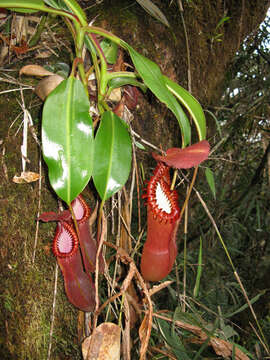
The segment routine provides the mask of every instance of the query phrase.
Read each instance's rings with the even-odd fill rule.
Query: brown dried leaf
[[[36,59],[45,59],[49,58],[52,54],[52,51],[46,50],[48,51],[42,51],[37,53],[35,56]]]
[[[109,100],[113,102],[119,102],[121,99],[121,88],[117,88],[113,89],[109,96]]]
[[[22,67],[19,73],[20,75],[24,74],[25,75],[36,76],[41,77],[55,75],[55,74],[47,70],[43,67],[39,65],[34,65],[34,64],[32,65],[27,65]]]
[[[233,345],[229,342],[219,338],[215,337],[211,337],[209,340],[209,346],[212,346],[217,355],[221,355],[224,358],[231,357],[232,353]],[[175,325],[180,327],[186,330],[191,332],[197,336],[196,338],[190,338],[189,341],[198,344],[202,344],[206,342],[208,338],[208,336],[204,330],[197,326],[186,323],[182,321],[176,320]],[[250,360],[239,348],[235,347],[235,359],[238,360]],[[173,322],[173,320],[169,318],[163,316],[159,316],[155,315],[156,316],[163,319],[168,321]]]
[[[38,173],[27,171],[26,172],[22,172],[20,176],[16,176],[16,174],[13,178],[13,182],[18,184],[25,183],[29,183],[37,181],[40,177]]]
[[[85,312],[79,310],[77,322],[77,333],[78,343],[80,343],[84,337],[84,328]]]
[[[210,340],[210,342],[213,348],[217,355],[221,355],[223,358],[230,357],[231,357],[232,354],[233,344],[230,343],[222,339],[216,338],[217,337],[212,337]],[[236,347],[235,348],[235,359],[238,360],[249,360],[249,357],[244,354],[241,350]]]
[[[115,324],[106,322],[108,323],[103,323],[96,328],[92,335],[88,337],[83,341],[82,346],[82,352],[84,360],[104,360],[108,359],[113,360],[120,360],[120,340],[121,330],[119,326]]]
[[[59,75],[55,75],[57,74],[46,77],[46,78],[41,80],[37,85],[35,89],[35,92],[44,102],[46,98],[50,93],[52,91],[65,79]]]
[[[125,322],[125,326],[123,330],[122,343],[122,348],[123,358],[126,360],[131,360],[131,347],[130,328],[130,305],[128,301],[126,295],[124,298],[124,304]]]
[[[146,337],[148,325],[149,323],[149,316],[147,312],[142,322],[139,329],[139,337],[141,342],[143,342]]]

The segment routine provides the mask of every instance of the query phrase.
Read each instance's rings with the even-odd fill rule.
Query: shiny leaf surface
[[[1,0],[0,3],[1,7],[8,8],[13,11],[15,11],[25,13],[30,13],[38,11],[44,8],[44,1],[42,0],[16,0],[18,1],[12,0]]]
[[[204,140],[206,137],[206,122],[204,113],[201,106],[197,100],[186,90],[182,87],[165,76],[164,75],[164,79],[167,87],[185,107],[188,111],[192,117],[195,123],[197,130],[199,138],[199,140]]]
[[[126,43],[122,43],[124,47],[128,50],[136,69],[146,85],[155,95],[160,101],[166,104],[169,109],[173,112],[177,119],[179,123],[181,129],[183,141],[184,147],[190,143],[191,131],[190,124],[188,119],[180,105],[174,96],[169,90],[166,85],[164,78],[158,65],[153,62],[137,52],[130,46]]]
[[[106,111],[102,116],[101,123],[96,135],[94,144],[94,164],[93,177],[94,183],[99,194],[102,199],[106,200],[119,190],[120,190],[127,180],[130,171],[131,161],[131,141],[127,126],[117,115],[110,111]]]
[[[42,130],[43,155],[49,169],[49,176],[50,182],[57,195],[68,204],[81,193],[88,182],[92,173],[93,161],[93,137],[92,120],[89,114],[89,102],[82,83],[76,79],[71,77],[62,82],[48,97],[45,103],[43,111]]]
[[[147,88],[145,85],[132,77],[118,77],[111,79],[108,83],[109,87],[112,88],[112,89],[121,87],[127,85],[131,85],[137,87],[138,87],[144,92],[146,92]]]

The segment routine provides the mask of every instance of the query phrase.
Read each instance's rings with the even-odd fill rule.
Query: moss
[[[0,267],[1,274],[0,283],[1,292],[0,299],[1,305],[0,324],[0,351],[1,359],[13,360],[20,358],[21,360],[46,359],[48,350],[54,288],[54,278],[55,260],[50,249],[55,227],[55,224],[40,224],[38,235],[35,263],[32,263],[36,229],[36,221],[38,212],[39,186],[38,182],[27,184],[16,184],[12,181],[13,175],[19,175],[22,169],[21,160],[21,153],[22,131],[17,131],[22,120],[22,114],[11,128],[12,121],[22,112],[17,100],[20,96],[18,92],[12,92],[1,96],[0,105],[0,137],[3,141],[0,149],[3,156],[1,160],[0,193],[0,228],[1,234]],[[72,359],[81,359],[80,348],[75,340],[77,331],[76,324],[77,312],[67,300],[59,270],[55,324],[52,347],[53,359],[66,359],[72,354]],[[49,188],[46,176],[43,168],[41,203],[41,211],[57,210],[57,203],[54,195]],[[27,169],[39,173],[39,148],[29,132],[28,145],[28,157],[30,161],[27,165]],[[30,106],[37,101],[36,96],[30,92],[24,92],[26,107]],[[37,118],[40,113],[41,102],[39,107],[35,107],[31,111],[32,118]],[[39,121],[34,128],[39,135]],[[6,174],[2,171],[6,167]]]

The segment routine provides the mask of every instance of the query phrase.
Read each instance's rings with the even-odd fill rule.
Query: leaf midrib
[[[66,143],[67,163],[68,170],[67,179],[67,196],[68,204],[70,204],[71,194],[70,189],[71,191],[71,170],[70,172],[71,164],[71,154],[70,150],[71,136],[71,123],[73,119],[71,117],[72,100],[74,88],[74,79],[70,77],[69,81],[70,83],[68,89],[67,105],[66,118]]]
[[[112,158],[114,142],[115,128],[113,119],[111,114],[109,114],[109,118],[111,127],[111,135],[112,133],[111,139],[110,154],[109,159],[109,163],[107,176],[106,187],[104,193],[104,200],[108,199],[106,197],[108,190],[108,184],[111,172],[112,166]]]

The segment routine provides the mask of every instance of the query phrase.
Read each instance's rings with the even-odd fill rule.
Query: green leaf
[[[84,38],[84,43],[86,47],[89,51],[92,55],[92,53],[96,54],[96,50],[90,39],[88,35],[85,35]]]
[[[163,24],[168,27],[170,27],[169,23],[168,23],[167,19],[161,10],[150,0],[136,0],[144,9],[147,12]]]
[[[198,267],[197,272],[195,285],[193,293],[195,299],[197,297],[199,292],[200,282],[202,270],[202,239],[200,236],[200,244],[198,260]]]
[[[108,39],[105,39],[100,42],[100,45],[102,49],[106,59],[109,64],[115,64],[117,60],[118,50],[118,45]]]
[[[100,125],[95,138],[94,147],[94,161],[93,180],[96,188],[102,200],[106,200],[119,190],[126,182],[129,175],[131,163],[131,139],[125,123],[116,115],[111,110],[103,113]]]
[[[140,143],[136,141],[135,142],[136,147],[137,147],[142,150],[146,150],[146,148]]]
[[[70,11],[70,9],[68,8],[63,0],[44,0],[45,3],[50,6],[57,9],[61,9],[66,11]]]
[[[216,198],[216,191],[214,175],[211,169],[207,167],[205,170],[205,174],[206,178],[207,181],[214,198],[215,200]]]
[[[157,324],[158,322],[159,329],[163,337],[167,343],[171,348],[171,349],[177,357],[178,359],[185,360],[191,360],[191,359],[188,352],[185,348],[183,343],[182,343],[180,338],[176,333],[173,327],[170,326],[165,320],[161,319],[157,319]]]
[[[83,10],[80,6],[76,0],[62,0],[71,11],[73,13],[78,16],[78,17],[82,23],[82,25],[86,26],[87,24],[86,14],[85,14]]]
[[[70,67],[67,63],[61,62],[56,63],[51,65],[45,65],[44,68],[61,76],[66,79],[69,76],[70,72]]]
[[[127,85],[131,85],[137,87],[138,87],[144,92],[146,92],[147,88],[144,84],[132,77],[118,77],[116,78],[112,78],[108,83],[109,87],[112,89],[118,88]]]
[[[229,20],[231,18],[227,16],[226,16],[222,18],[218,23],[216,27],[216,30],[223,24]]]
[[[13,11],[27,13],[31,13],[36,12],[43,9],[44,11],[44,1],[42,0],[1,0],[0,2],[0,6],[6,8],[8,8]]]
[[[46,4],[52,7],[53,8],[66,11],[70,13],[72,13],[76,15],[84,26],[87,25],[86,20],[86,16],[84,12],[77,2],[76,0],[44,0]]]
[[[196,126],[199,138],[199,140],[204,140],[206,137],[206,122],[204,113],[201,106],[197,100],[186,90],[182,87],[168,78],[168,77],[164,76],[164,79],[167,87],[185,107],[188,111],[193,119]]]
[[[93,135],[92,120],[89,114],[90,103],[81,82],[73,77],[69,77],[60,84],[50,94],[46,100],[43,111],[42,128],[43,157],[49,168],[49,178],[51,185],[59,197],[69,204],[79,194],[80,194],[88,182],[91,176],[93,165]]]
[[[239,337],[238,333],[229,325],[226,325],[221,328],[222,332],[221,335],[224,335],[220,337],[227,341],[229,338],[237,336]]]
[[[224,315],[224,318],[228,318],[227,319],[243,311],[249,307],[249,306],[247,303],[245,304],[235,311],[231,313]],[[264,290],[262,291],[257,295],[251,299],[250,298],[250,303],[252,304],[259,300],[259,298],[263,295],[264,295],[267,290]]]
[[[121,45],[128,50],[136,69],[146,85],[155,95],[160,101],[166,104],[169,109],[173,112],[177,119],[179,123],[182,133],[183,143],[183,147],[188,145],[190,143],[191,131],[190,124],[188,119],[180,105],[176,99],[173,95],[168,89],[166,85],[165,78],[162,74],[160,69],[157,64],[156,64],[142,55],[141,55],[125,42],[121,42]]]
[[[250,360],[255,360],[255,359],[254,355],[247,350],[247,349],[240,345],[232,342],[229,342],[232,344],[246,355],[248,356]]]

